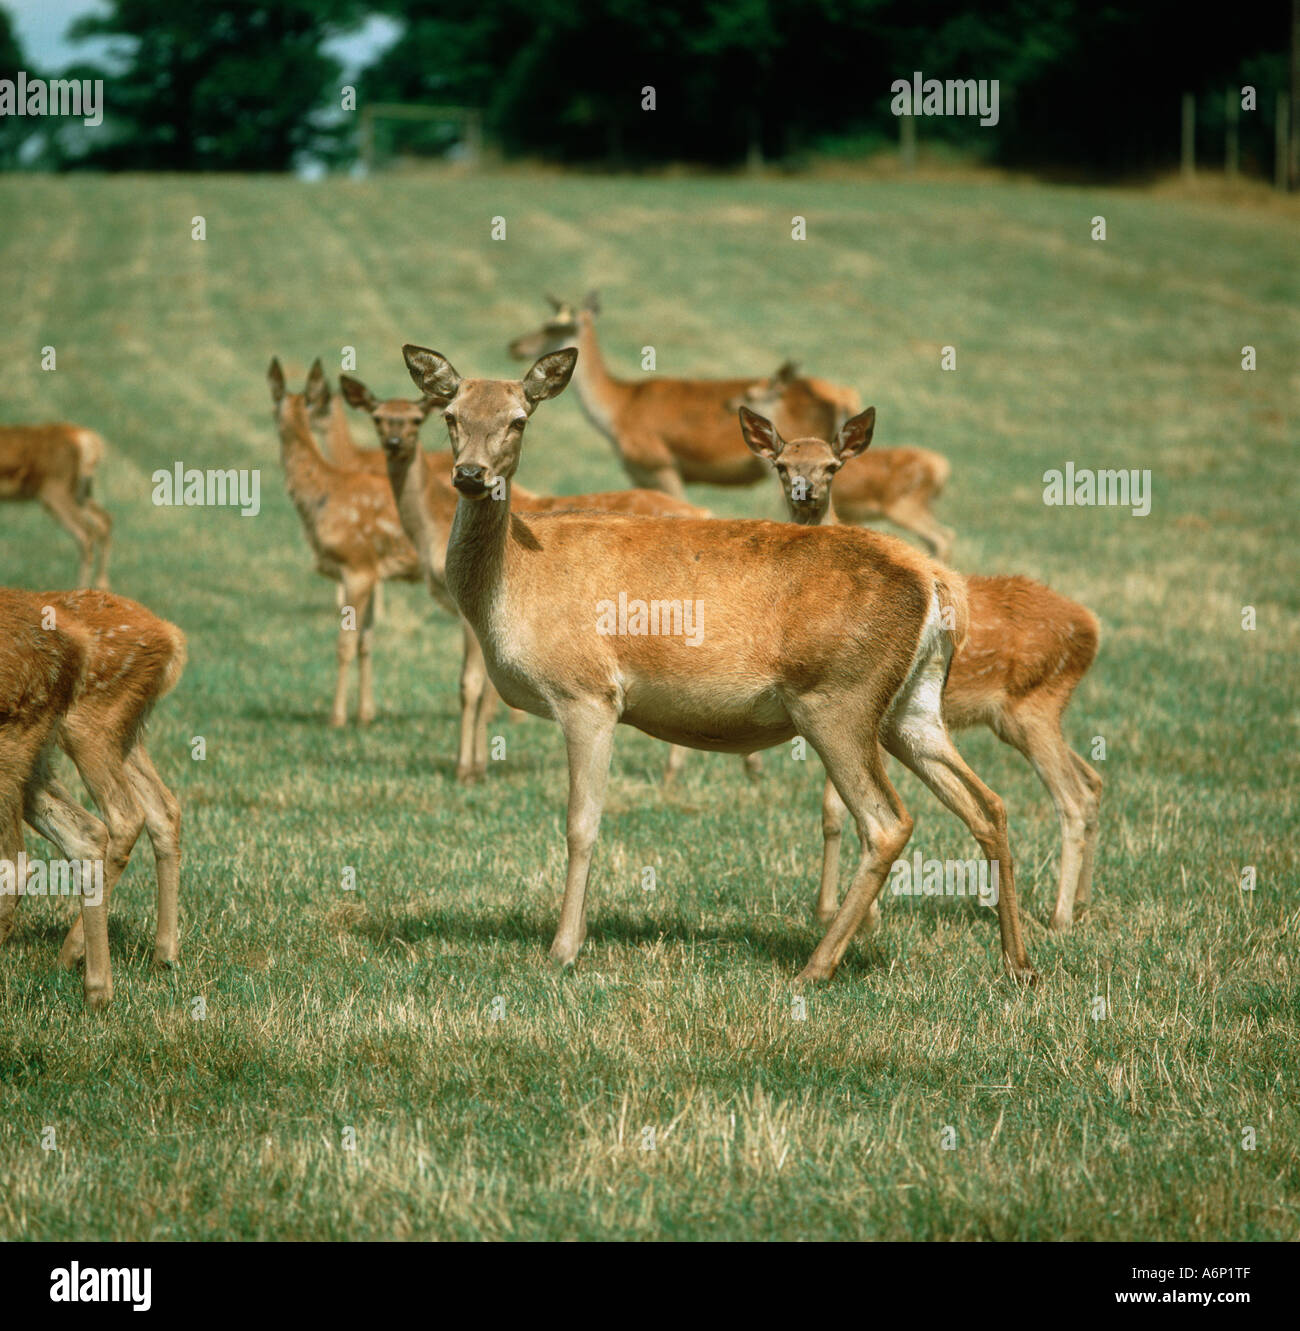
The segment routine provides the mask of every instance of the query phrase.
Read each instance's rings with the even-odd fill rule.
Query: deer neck
[[[328,424],[328,436],[331,455],[340,464],[357,462],[359,451],[352,436],[343,401],[337,396],[332,396]]]
[[[794,508],[787,498],[787,519],[798,525],[827,527],[837,525],[831,498],[828,496],[827,502],[820,515],[804,515]]]
[[[487,498],[475,501],[459,496],[446,553],[446,582],[462,614],[474,630],[486,651],[492,638],[490,621],[505,579],[508,540],[511,526],[511,485],[507,480],[504,499]]]
[[[598,430],[612,438],[615,420],[626,393],[626,386],[611,376],[605,363],[596,335],[593,321],[589,315],[580,316],[575,345],[579,354],[572,381],[582,412]]]
[[[297,412],[290,408],[286,419],[282,421],[280,429],[282,466],[286,479],[286,487],[291,499],[305,520],[312,520],[319,505],[329,494],[332,470],[321,454],[307,421],[305,411]]]
[[[446,584],[445,563],[450,524],[446,517],[438,512],[432,493],[434,481],[422,448],[417,447],[410,455],[385,455],[388,473],[402,526],[416,551],[423,574],[432,591],[445,595]]]

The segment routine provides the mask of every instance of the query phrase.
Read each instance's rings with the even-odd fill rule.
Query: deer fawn
[[[304,394],[288,394],[279,360],[272,360],[268,374],[288,493],[298,512],[315,557],[317,572],[340,583],[343,590],[342,620],[337,643],[337,675],[330,724],[337,727],[347,724],[348,671],[354,659],[358,660],[359,688],[358,724],[367,725],[375,718],[372,654],[375,589],[382,580],[420,581],[421,575],[415,551],[403,532],[386,479],[368,472],[346,470],[323,458],[311,429]]]
[[[593,323],[600,305],[593,291],[580,308],[548,296],[555,313],[535,332],[515,338],[508,350],[516,359],[525,360],[564,348],[576,348],[581,352],[574,383],[582,410],[592,424],[612,442],[632,483],[684,497],[683,481],[718,485],[752,485],[764,479],[766,470],[737,439],[730,402],[754,383],[751,379],[686,379],[647,375],[637,380],[618,380],[607,371]],[[817,432],[828,405],[813,394],[806,380],[794,380],[780,386],[780,417],[794,433]]]
[[[951,731],[986,724],[999,739],[1017,749],[1033,767],[1053,800],[1060,821],[1062,842],[1058,891],[1051,927],[1057,931],[1070,928],[1074,906],[1089,901],[1103,779],[1064,740],[1061,718],[1080,680],[1094,662],[1100,639],[1099,622],[1090,611],[1026,577],[966,577],[969,628],[966,640],[952,661],[942,700],[943,719]],[[874,407],[845,424],[831,443],[812,438],[785,441],[770,421],[741,407],[741,429],[750,448],[776,466],[792,521],[805,526],[834,526],[840,478],[869,445],[874,425]],[[823,802],[824,859],[817,918],[830,919],[836,912],[839,846],[846,808],[828,779]]]
[[[169,967],[177,961],[181,812],[177,799],[158,774],[144,746],[145,723],[157,702],[177,684],[186,662],[186,640],[180,630],[127,598],[90,590],[73,592],[3,593],[5,608],[23,607],[29,623],[58,625],[38,630],[47,637],[56,631],[78,642],[81,662],[71,693],[60,708],[53,736],[73,761],[103,817],[103,823],[81,808],[51,772],[48,737],[30,771],[23,791],[22,816],[69,859],[102,863],[104,914],[141,831],[147,829],[155,856],[158,907],[153,963]],[[86,956],[84,989],[87,1006],[100,1007],[112,1000],[112,981],[105,923],[100,956],[97,920],[83,902],[82,914],[72,927],[59,954],[60,965],[74,966]],[[0,942],[9,929],[0,924]]]
[[[446,584],[477,634],[493,684],[508,703],[561,724],[569,757],[568,868],[561,917],[550,955],[560,965],[573,965],[584,939],[587,878],[603,805],[615,726],[628,723],[662,740],[721,751],[748,752],[804,735],[814,747],[856,818],[864,850],[849,894],[802,973],[804,980],[830,979],[913,826],[884,770],[879,743],[898,755],[969,826],[987,856],[1000,864],[999,914],[1005,967],[1018,978],[1033,980],[1019,925],[1003,802],[969,770],[944,729],[939,702],[948,661],[965,634],[965,591],[961,578],[899,541],[857,528],[806,528],[778,523],[511,511],[511,488],[526,425],[538,404],[559,394],[570,381],[579,354],[571,348],[541,357],[520,381],[463,379],[438,352],[407,345],[405,359],[421,393],[441,399],[455,457],[453,482],[460,495],[446,556]],[[602,608],[618,595],[662,596],[694,608],[703,631],[693,636],[615,631]]]
[[[90,430],[67,423],[26,426],[0,426],[0,500],[37,500],[77,541],[81,556],[77,585],[107,587],[112,524],[110,516],[91,496],[94,475],[106,449],[102,437]]]
[[[380,438],[388,460],[389,479],[403,526],[417,553],[429,592],[443,605],[456,609],[446,583],[446,554],[459,498],[450,480],[454,458],[450,453],[429,454],[419,447],[416,430],[382,428]],[[497,697],[491,686],[479,643],[468,622],[462,618],[464,636],[460,692],[462,711],[457,763],[457,780],[470,783],[485,777],[487,760],[487,728]],[[708,511],[657,491],[638,489],[569,496],[541,497],[515,486],[513,496],[516,511],[528,513],[585,510],[665,516],[709,517]],[[400,400],[394,400],[397,412],[401,419]]]
[[[834,512],[840,520],[857,524],[883,519],[919,537],[938,561],[947,562],[956,532],[936,520],[930,506],[942,492],[950,476],[951,466],[943,455],[921,448],[896,447],[864,453],[844,461],[835,489]],[[751,386],[729,404],[735,409],[744,406],[769,417],[796,380],[794,363],[786,361],[770,379]],[[861,412],[860,404],[847,398],[823,381],[809,380],[816,388],[816,398],[824,405],[820,426],[806,433],[822,440],[832,440],[846,419]]]

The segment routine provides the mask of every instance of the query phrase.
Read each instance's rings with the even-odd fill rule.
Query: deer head
[[[346,403],[369,414],[376,429],[380,445],[390,456],[413,455],[418,445],[420,428],[432,409],[445,403],[445,399],[427,396],[417,401],[402,399],[377,400],[364,383],[344,373],[340,378],[340,388]]]
[[[727,410],[736,411],[743,406],[757,413],[769,412],[776,409],[787,389],[798,378],[799,364],[790,358],[781,364],[773,375],[750,384],[741,394],[727,402]]]
[[[585,313],[593,318],[600,310],[598,293],[594,290],[589,292],[580,305],[571,304],[548,294],[546,298],[552,308],[552,315],[535,331],[520,336],[510,343],[508,350],[513,359],[523,360],[532,359],[551,352],[574,346],[579,332],[580,316]]]
[[[518,465],[524,427],[538,404],[561,393],[570,381],[578,353],[571,347],[541,356],[521,380],[462,379],[445,357],[429,349],[408,345],[402,349],[411,378],[426,397],[444,402],[444,415],[455,460],[452,479],[456,489],[467,498],[479,500],[512,477]]]
[[[847,460],[864,452],[871,442],[875,421],[875,408],[871,407],[845,422],[830,443],[812,437],[786,442],[770,420],[742,405],[739,410],[742,433],[751,451],[773,464],[780,480],[792,519],[803,525],[819,525],[825,520],[830,508],[832,483],[835,475]]]

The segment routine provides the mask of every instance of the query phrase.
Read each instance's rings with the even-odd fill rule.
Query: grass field
[[[271,178],[0,179],[2,420],[69,418],[101,430],[112,449],[98,492],[117,520],[113,586],[184,626],[191,665],[152,723],[152,753],[185,805],[181,968],[151,974],[153,863],[143,840],[114,901],[115,1007],[100,1019],[82,1013],[79,978],[53,968],[66,915],[30,901],[0,959],[0,1238],[649,1238],[1268,1239],[1300,1235],[1300,1001],[1297,997],[1296,406],[1300,381],[1296,215],[1162,195],[1002,184],[588,179],[505,175],[312,185]],[[789,353],[878,406],[877,443],[934,447],[954,463],[940,517],[957,528],[959,568],[1032,574],[1098,611],[1103,651],[1066,718],[1076,748],[1105,737],[1103,825],[1093,906],[1068,938],[1048,934],[1059,830],[1045,792],[1019,756],[982,731],[961,740],[970,762],[1007,801],[1036,990],[1000,979],[994,917],[966,902],[897,899],[797,1021],[792,979],[813,948],[821,767],[774,749],[753,787],[734,758],[695,754],[677,791],[660,792],[663,745],[621,730],[593,878],[590,937],[576,973],[557,977],[545,961],[563,879],[564,758],[558,727],[498,717],[508,754],[476,789],[452,781],[459,634],[418,587],[391,587],[376,650],[381,718],[368,732],[327,730],[337,614],[283,491],[264,372],[278,353],[297,387],[311,358],[357,348],[357,373],[381,396],[411,394],[399,344],[436,345],[465,373],[514,374],[504,343],[541,320],[543,289],[602,289],[606,354],[627,375],[650,344],[665,374],[765,373]],[[541,410],[529,430],[520,481],[556,493],[618,487],[625,479],[569,394]],[[32,505],[0,511],[0,582],[64,586],[76,570],[72,542]],[[262,513],[151,506],[152,470],[186,465],[262,467]],[[1041,473],[1065,465],[1152,469],[1153,511],[1045,507]],[[927,859],[973,855],[965,833],[908,774],[895,776]],[[776,486],[692,496],[729,516],[780,515]],[[1238,890],[1242,865],[1258,867],[1254,893]]]

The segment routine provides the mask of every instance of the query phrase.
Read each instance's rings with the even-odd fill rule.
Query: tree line
[[[1288,3],[1189,8],[1179,0],[1153,0],[1124,7],[1087,0],[1010,0],[990,6],[952,0],[608,0],[597,7],[566,0],[389,0],[366,4],[351,0],[110,0],[72,25],[73,40],[110,39],[113,57],[78,61],[58,76],[104,80],[106,121],[93,133],[10,117],[0,120],[0,162],[69,169],[285,171],[307,160],[345,167],[358,152],[358,114],[370,103],[471,107],[502,153],[565,163],[634,168],[675,161],[726,167],[757,159],[796,164],[814,155],[860,157],[899,139],[889,89],[899,78],[998,80],[1000,108],[995,126],[971,116],[920,117],[920,139],[1007,166],[1113,175],[1161,169],[1177,161],[1180,98],[1200,93],[1204,135],[1212,142],[1226,91],[1248,83],[1257,89],[1258,112],[1242,114],[1243,166],[1267,170],[1276,95],[1290,78],[1291,17]],[[344,69],[327,45],[378,14],[397,21],[400,35],[355,77],[355,98],[344,93]],[[0,9],[0,80],[28,70],[11,24]],[[418,127],[405,140],[418,149]]]

